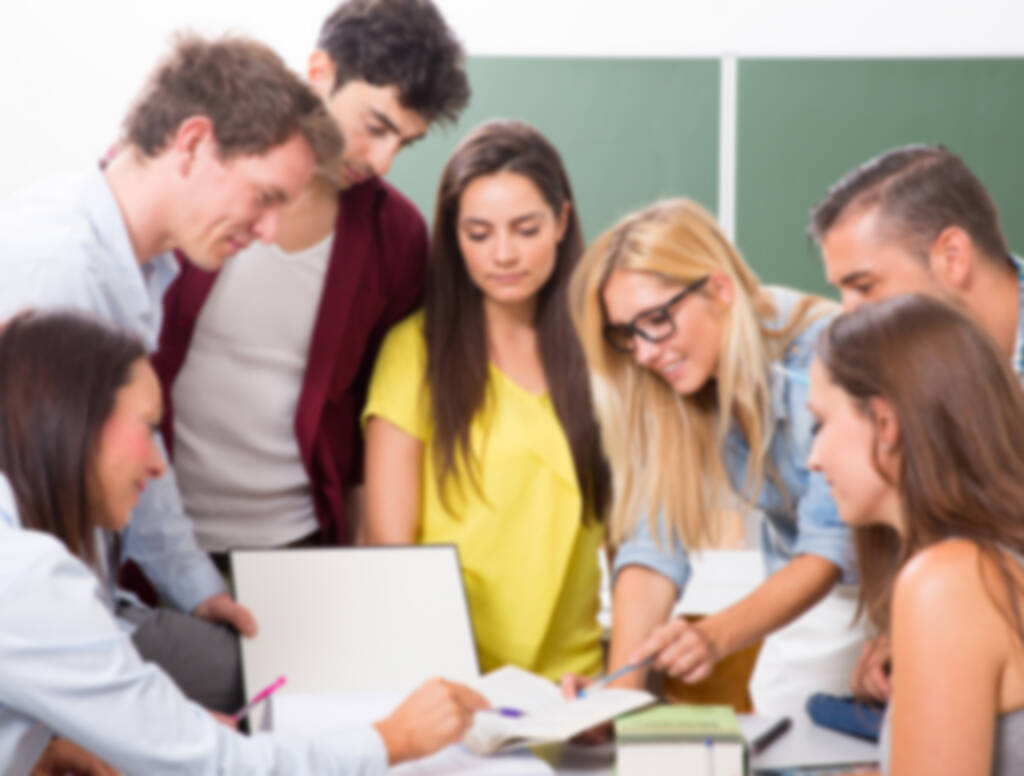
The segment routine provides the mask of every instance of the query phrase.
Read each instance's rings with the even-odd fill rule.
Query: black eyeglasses
[[[616,350],[623,353],[631,353],[635,351],[635,337],[641,337],[649,342],[656,343],[666,340],[675,333],[676,327],[671,310],[686,297],[704,286],[711,276],[705,276],[688,285],[662,305],[647,310],[640,313],[627,323],[620,324],[606,323],[603,328],[603,335],[607,343]]]

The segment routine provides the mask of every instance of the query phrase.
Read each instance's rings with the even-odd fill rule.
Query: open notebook
[[[564,741],[594,726],[613,719],[617,716],[655,702],[655,697],[645,691],[605,688],[591,692],[581,699],[564,700],[557,686],[541,677],[513,666],[507,666],[489,674],[473,684],[495,707],[513,708],[523,712],[522,717],[512,718],[495,713],[477,713],[474,724],[463,741],[471,751],[483,754],[537,744]]]

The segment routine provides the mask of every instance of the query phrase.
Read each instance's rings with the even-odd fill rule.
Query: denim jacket
[[[823,316],[806,328],[790,345],[780,359],[772,363],[769,383],[771,388],[774,426],[766,458],[766,474],[754,504],[763,514],[760,539],[767,575],[775,572],[796,556],[808,553],[820,556],[834,563],[842,572],[845,583],[855,581],[855,559],[848,529],[841,521],[823,475],[807,470],[806,461],[813,440],[813,419],[806,406],[810,368],[818,336],[833,316]],[[668,541],[669,532],[663,512],[657,517],[662,546],[655,545],[645,516],[639,520],[635,533],[618,547],[614,564],[614,575],[626,566],[636,564],[652,569],[670,579],[682,593],[691,571],[686,548],[677,539]],[[734,428],[727,437],[723,453],[729,478],[737,492],[741,492],[745,481],[750,450],[743,436]],[[791,289],[772,287],[767,289],[778,310],[777,325],[782,327],[803,295]],[[772,465],[788,492],[788,500],[767,473]]]

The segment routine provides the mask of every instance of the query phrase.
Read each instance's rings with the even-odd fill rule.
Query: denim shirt
[[[796,556],[809,553],[823,557],[840,568],[844,582],[856,581],[855,560],[849,531],[840,518],[823,475],[808,470],[806,462],[813,439],[813,419],[806,406],[809,384],[809,371],[818,337],[833,316],[822,316],[797,336],[780,359],[772,363],[769,379],[771,389],[774,427],[766,456],[766,473],[754,504],[763,514],[760,540],[767,575],[775,572]],[[641,565],[667,577],[683,592],[691,572],[687,551],[677,539],[669,540],[670,531],[662,511],[658,516],[658,529],[662,539],[661,546],[655,544],[645,515],[639,520],[634,535],[622,543],[616,554],[613,574],[630,565]],[[727,472],[734,488],[741,493],[745,481],[750,450],[744,437],[735,428],[728,434],[723,452]],[[791,289],[770,286],[767,290],[779,313],[775,325],[782,327],[803,295]],[[788,500],[767,473],[772,466],[788,492]]]
[[[1018,329],[1014,346],[1014,353],[1011,365],[1018,377],[1024,382],[1024,262],[1015,254],[1011,253],[1009,259],[1017,272],[1018,282],[1018,297],[1019,301],[1018,314]]]

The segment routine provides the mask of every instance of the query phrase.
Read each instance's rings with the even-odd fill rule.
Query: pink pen
[[[254,696],[252,700],[247,703],[230,717],[236,722],[241,721],[260,703],[285,684],[286,680],[285,676],[280,676],[276,680]]]

